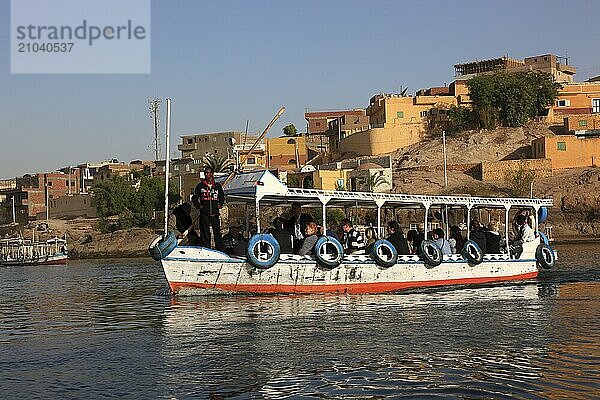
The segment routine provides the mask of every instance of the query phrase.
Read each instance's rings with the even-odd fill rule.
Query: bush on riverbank
[[[164,208],[164,178],[144,176],[135,182],[129,181],[122,177],[117,176],[95,185],[93,191],[96,202],[97,213],[100,218],[97,228],[102,232],[113,232],[120,229],[128,229],[134,227],[146,227],[152,221],[155,210],[160,210]],[[179,198],[175,189],[170,187],[170,203],[175,204]],[[108,217],[118,216],[117,221],[109,221]]]

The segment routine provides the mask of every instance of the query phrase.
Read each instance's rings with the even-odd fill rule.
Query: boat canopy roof
[[[394,193],[358,192],[289,188],[269,171],[258,171],[238,174],[225,185],[224,190],[228,203],[258,203],[268,205],[282,205],[287,203],[296,202],[309,206],[320,206],[341,207],[358,206],[368,208],[388,206],[403,207],[412,207],[416,205],[428,208],[435,205],[444,205],[471,208],[481,206],[492,208],[528,207],[536,209],[552,206],[552,199],[518,198],[495,198],[464,196],[444,196],[414,195]]]

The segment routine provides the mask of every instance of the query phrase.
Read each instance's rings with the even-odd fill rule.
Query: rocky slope
[[[537,178],[534,182],[534,197],[552,197],[554,201],[548,221],[552,225],[555,237],[560,240],[589,239],[600,238],[600,169],[591,167],[555,171],[554,176],[546,178]],[[395,192],[435,194],[464,194],[484,196],[510,196],[512,192],[507,181],[484,182],[475,179],[469,171],[448,171],[448,187],[444,186],[442,140],[438,138],[424,143],[413,145],[393,155],[394,165],[393,184]],[[523,128],[504,128],[487,131],[469,131],[447,139],[448,164],[471,164],[486,161],[495,161],[528,157],[531,139],[545,135],[553,135],[552,131],[542,124],[531,124]],[[422,172],[418,168],[428,169]]]

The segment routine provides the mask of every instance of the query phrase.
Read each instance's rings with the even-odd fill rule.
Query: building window
[[[294,139],[289,139],[288,141],[287,139],[287,144],[288,144],[292,145],[296,143]]]
[[[296,160],[294,159],[290,159],[288,162],[288,164],[292,165],[293,164],[295,165],[296,164]]]
[[[315,125],[318,127],[320,127],[321,123],[320,122],[316,122]]]
[[[204,137],[204,141],[207,142],[208,140],[207,136],[205,139]]]
[[[337,179],[337,187],[342,188],[346,185],[345,184],[344,179]]]
[[[560,107],[566,107],[570,106],[570,100],[558,100],[557,102],[557,106]]]
[[[247,160],[247,164],[249,165],[253,165],[256,164],[256,159],[253,157],[249,157]]]
[[[566,151],[566,142],[557,142],[557,150],[560,151]]]
[[[592,99],[592,113],[600,113],[600,99]]]
[[[420,114],[421,117],[426,117],[428,116],[428,112],[426,109],[425,111],[421,111]]]
[[[189,144],[193,144],[194,140],[192,139],[188,139],[187,142]]]
[[[579,126],[582,127],[586,127],[587,125],[587,121],[585,120],[579,120]]]
[[[48,182],[48,186],[51,186],[49,187],[53,186],[53,183],[52,182]]]
[[[397,118],[404,118],[404,112],[402,111],[398,111],[397,114]]]

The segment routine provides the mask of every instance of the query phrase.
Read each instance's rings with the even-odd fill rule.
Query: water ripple
[[[599,248],[575,246],[562,249],[558,269],[542,274],[537,284],[415,292],[407,294],[350,296],[215,296],[170,298],[159,266],[146,260],[113,260],[72,263],[68,266],[12,268],[0,269],[3,286],[0,311],[0,392],[3,398],[232,398],[243,399],[374,398],[591,398],[598,395],[600,386],[599,270],[594,256]]]

